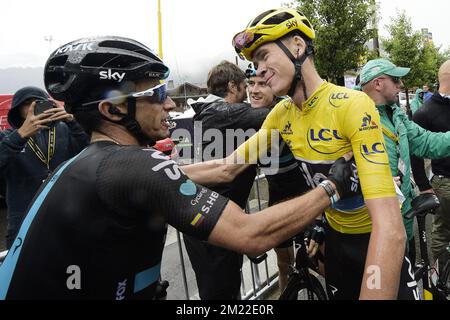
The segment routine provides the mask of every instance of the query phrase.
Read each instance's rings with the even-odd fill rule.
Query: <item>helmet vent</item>
[[[49,64],[51,66],[64,66],[68,58],[68,55],[61,55],[54,58],[52,58]]]
[[[114,48],[124,50],[131,51],[142,54],[146,56],[151,58],[155,58],[155,56],[150,53],[150,49],[128,42],[113,40],[106,40],[99,43],[99,47]]]
[[[277,11],[273,9],[264,12],[258,16],[252,21],[248,27],[253,27],[257,25],[262,19],[271,13]]]
[[[276,25],[295,17],[293,15],[287,12],[281,12],[278,14],[274,15],[274,16],[269,18],[265,21],[264,22],[265,25]]]
[[[136,64],[142,64],[143,60],[137,57],[120,55],[116,54],[100,54],[93,53],[87,55],[83,61],[82,65],[86,67],[92,67],[115,68],[129,68]]]
[[[308,28],[313,29],[308,19],[303,19],[302,21]]]

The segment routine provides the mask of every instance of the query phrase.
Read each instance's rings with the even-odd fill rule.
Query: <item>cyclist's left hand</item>
[[[327,179],[331,181],[335,186],[340,200],[341,199],[348,198],[356,195],[361,193],[361,189],[356,168],[355,162],[353,158],[353,153],[349,152],[342,157],[336,160],[330,169]]]

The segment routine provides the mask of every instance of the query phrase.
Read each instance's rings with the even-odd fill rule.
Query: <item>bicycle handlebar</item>
[[[411,203],[412,207],[405,215],[406,218],[410,219],[416,216],[422,217],[429,213],[434,214],[434,210],[438,208],[440,204],[439,200],[435,194],[431,193],[425,193],[420,195],[413,199]]]
[[[247,255],[248,259],[255,264],[258,264],[265,260],[267,257],[267,253],[265,253],[257,257],[251,257]]]

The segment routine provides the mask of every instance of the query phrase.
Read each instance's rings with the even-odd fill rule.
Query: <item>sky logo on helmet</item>
[[[55,55],[54,53],[55,56],[61,54],[74,51],[93,51],[92,45],[95,44],[92,42],[86,42],[88,43],[69,44],[56,50]]]
[[[289,30],[290,29],[294,27],[298,27],[298,24],[296,20],[294,18],[293,20],[289,20],[286,24],[286,26]]]
[[[118,82],[121,82],[125,76],[126,73],[112,72],[111,68],[107,70],[99,72],[100,78],[102,80],[114,80]]]

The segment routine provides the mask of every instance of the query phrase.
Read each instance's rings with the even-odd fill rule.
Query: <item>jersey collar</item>
[[[315,91],[302,105],[302,112],[306,113],[313,109],[317,104],[322,93],[327,88],[329,84],[325,79],[322,83]]]

